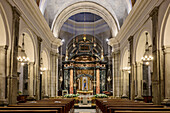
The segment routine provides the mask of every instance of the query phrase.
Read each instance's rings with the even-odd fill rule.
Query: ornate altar
[[[99,43],[98,44],[96,40],[94,37],[90,36],[86,36],[80,35],[72,40],[68,48],[70,48],[66,50],[66,58],[64,62],[63,61],[64,67],[64,90],[69,90],[67,91],[71,94],[75,93],[92,94],[98,94],[103,92],[101,91],[105,91],[106,83],[106,63],[103,59],[103,51]]]

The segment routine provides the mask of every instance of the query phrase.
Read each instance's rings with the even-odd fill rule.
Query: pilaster
[[[129,74],[126,70],[122,70],[123,76],[123,93],[122,98],[128,98],[127,93],[127,78]]]
[[[12,7],[13,16],[12,23],[12,36],[11,34],[12,38],[11,36],[12,41],[11,44],[12,42],[11,49],[12,47],[10,56],[11,57],[10,64],[9,81],[9,96],[8,94],[9,100],[9,104],[16,104],[17,98],[17,86],[18,88],[17,83],[17,64],[18,48],[19,32],[20,14],[21,15],[19,11],[16,7]]]
[[[55,96],[58,96],[58,76],[59,78],[58,73],[58,55],[59,57],[58,53],[56,53],[55,58],[56,61],[55,66],[56,67],[55,70],[55,81],[56,79],[55,84],[55,88],[56,92],[55,90]]]
[[[30,98],[34,97],[33,88],[34,90],[33,86],[34,88],[33,84],[34,85],[33,81],[34,83],[34,65],[35,63],[34,62],[30,62],[29,65],[29,79],[28,77],[29,81],[29,85],[28,83],[29,90],[28,93],[29,91],[29,96]]]
[[[38,55],[38,60],[37,65],[38,63],[37,68],[37,72],[36,81],[37,85],[36,92],[36,99],[39,100],[42,98],[42,93],[40,88],[41,88],[40,84],[41,86],[40,77],[40,69],[41,63],[40,65],[41,61],[40,63],[41,55],[41,48],[42,38],[38,36],[37,35],[38,49],[37,47]]]
[[[164,52],[163,50],[164,54],[164,79],[165,77],[164,81],[165,79],[164,83],[165,87],[164,85],[165,89],[164,87],[165,91],[164,99],[162,103],[163,104],[169,106],[170,106],[170,86],[169,88],[170,84],[170,81],[169,83],[170,78],[169,73],[170,75],[170,68],[169,70],[170,64],[170,58],[169,60],[170,56],[170,46],[166,46],[165,48],[164,46]]]
[[[152,82],[153,102],[155,104],[160,104],[161,102],[161,92],[160,83],[161,85],[160,80],[160,56],[159,52],[160,52],[158,47],[159,43],[158,28],[158,13],[159,7],[155,7],[150,14],[150,16],[152,20],[152,42],[153,46],[152,49],[153,59],[154,57],[153,62],[153,69]]]
[[[56,87],[55,83],[56,85],[56,70],[55,72],[56,66],[55,68],[56,60],[56,54],[53,52],[51,52],[51,84],[50,85],[51,89],[50,87],[51,91],[51,97],[55,97],[56,95],[55,91]]]
[[[130,87],[129,91],[130,99],[133,100],[135,96],[135,92],[133,91],[135,91],[134,80],[134,73],[133,60],[133,53],[134,55],[133,50],[134,52],[133,47],[133,36],[130,36],[128,39],[129,43],[130,57],[130,66],[131,68],[130,73],[131,71],[129,78],[130,79],[129,82],[130,80],[129,86],[130,84],[129,89]]]
[[[135,100],[140,101],[144,100],[143,99],[142,94],[142,74],[143,76],[142,72],[143,68],[142,70],[142,63],[140,62],[135,63],[137,64],[137,87],[138,85],[137,90],[137,97],[136,95]]]
[[[7,87],[7,82],[6,84],[7,74],[6,70],[7,66],[6,68],[7,64],[7,61],[6,63],[7,59],[7,48],[9,47],[5,46],[0,46],[0,68],[1,66],[0,71],[0,82],[1,80],[0,85],[0,105],[2,105],[6,104],[7,100],[6,99],[6,94],[7,92],[6,93]]]
[[[114,81],[115,93],[115,97],[118,97],[116,98],[120,97],[120,69],[119,65],[120,61],[120,51],[118,50],[116,51],[114,51]]]

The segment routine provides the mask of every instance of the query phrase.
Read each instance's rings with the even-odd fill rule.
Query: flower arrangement
[[[23,93],[20,91],[18,91],[18,94],[21,95]]]
[[[63,96],[67,98],[77,97],[80,95],[78,94],[67,94]]]
[[[99,98],[105,98],[109,97],[105,94],[97,94],[95,95],[94,96],[94,97]]]

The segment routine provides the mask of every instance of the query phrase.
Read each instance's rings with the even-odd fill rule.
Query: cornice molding
[[[48,40],[51,44],[52,42],[54,46],[55,45],[59,47],[61,44],[61,40],[57,37],[58,38],[54,37],[54,36],[45,19],[41,13],[41,12],[38,7],[36,3],[32,0],[20,0],[18,3],[18,0],[12,0],[14,1],[9,1],[10,4],[15,5],[11,2],[14,2],[16,6],[21,13],[21,16],[24,12],[24,15],[27,19],[28,20],[32,19],[33,21],[34,22],[30,21],[28,22],[32,23],[33,27],[35,27],[34,30],[35,29],[37,28],[36,26],[38,26],[38,29],[42,32],[40,33],[44,33],[42,34],[46,35],[42,37],[42,39],[48,42]],[[28,15],[29,13],[30,17],[26,16],[27,15]],[[34,26],[35,23],[37,25],[35,26]]]
[[[119,43],[124,43],[127,39],[128,41],[128,39],[130,35],[134,35],[134,34],[138,29],[136,28],[140,28],[143,24],[149,17],[150,12],[154,9],[154,6],[155,8],[157,4],[158,6],[159,0],[154,0],[156,1],[150,0],[138,0],[135,4],[131,11],[124,22],[124,23],[118,33],[116,37],[115,37]],[[148,10],[147,11],[146,13],[146,8],[147,9],[150,9]],[[142,19],[141,17],[142,14]]]
[[[113,46],[118,44],[118,40],[115,38],[110,38],[108,42],[108,45],[112,46],[113,48]]]

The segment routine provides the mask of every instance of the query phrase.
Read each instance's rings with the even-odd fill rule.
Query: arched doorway
[[[48,54],[46,50],[44,50],[41,52],[41,56],[40,69],[40,77],[41,75],[40,79],[41,77],[40,85],[41,83],[41,87],[42,99],[44,97],[48,97],[49,96],[49,92],[51,92],[47,89],[49,88],[50,90],[50,78],[49,74],[50,76],[49,72],[50,74],[49,69],[49,59]]]
[[[7,97],[8,91],[7,87],[8,81],[8,74],[9,70],[8,66],[10,62],[8,62],[10,57],[9,58],[9,54],[8,50],[10,50],[10,37],[9,39],[10,32],[8,28],[8,24],[5,13],[3,8],[0,3],[0,24],[1,28],[0,33],[0,67],[1,65],[0,70],[0,91],[1,89],[0,98],[0,104],[3,104],[7,102]]]
[[[123,55],[122,64],[122,72],[121,76],[122,80],[121,78],[122,82],[121,82],[123,86],[123,90],[122,88],[123,91],[122,98],[126,98],[131,96],[127,94],[131,94],[129,92],[130,90],[129,85],[130,81],[129,83],[129,78],[130,74],[129,76],[130,70],[130,63],[129,59],[130,61],[129,56],[129,50],[126,48]]]
[[[152,95],[151,82],[152,66],[152,62],[148,63],[150,64],[145,64],[142,59],[142,58],[144,55],[146,51],[146,48],[148,48],[149,53],[152,57],[152,43],[150,34],[146,31],[142,31],[142,32],[139,36],[138,42],[137,42],[135,58],[136,64],[136,77],[133,78],[136,78],[135,82],[135,86],[137,86],[136,89],[137,91],[136,92],[137,94],[135,98],[137,100],[143,100],[143,97],[147,97]],[[148,47],[146,47],[146,43],[148,43]]]
[[[19,44],[18,51],[18,57],[21,56],[22,52],[22,48],[23,49],[25,50],[25,54],[28,58],[28,62],[27,63],[23,63],[19,61],[18,64],[18,74],[19,78],[18,85],[19,86],[18,89],[18,94],[21,95],[29,96],[30,98],[34,98],[34,96],[36,93],[36,85],[35,87],[36,79],[36,56],[35,45],[33,41],[33,37],[30,31],[28,30],[24,30],[26,31],[22,32],[19,38],[19,42],[18,46]],[[23,45],[24,42],[24,47]]]
[[[163,20],[161,27],[160,39],[160,41],[161,39],[160,44],[163,50],[163,76],[160,78],[163,78],[163,81],[164,89],[161,89],[165,91],[161,91],[164,93],[164,97],[163,104],[168,104],[170,100],[170,87],[169,89],[170,83],[169,81],[170,77],[170,69],[169,71],[170,63],[169,59],[170,57],[170,39],[169,41],[170,31],[169,33],[170,29],[170,7],[168,7],[165,13],[165,17],[164,15]]]

